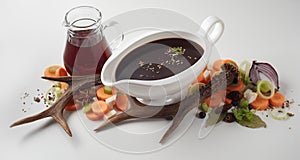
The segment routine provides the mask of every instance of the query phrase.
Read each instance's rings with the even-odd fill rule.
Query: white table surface
[[[32,0],[1,0],[0,5],[0,66],[1,76],[0,127],[0,159],[48,160],[53,159],[129,159],[133,160],[148,159],[242,159],[246,160],[255,159],[270,159],[274,160],[287,159],[293,160],[299,158],[300,134],[299,122],[300,118],[300,97],[299,69],[300,33],[300,0],[253,0],[249,1],[229,0],[225,1],[219,0],[166,0],[162,1],[154,0],[150,1],[142,0],[92,0],[88,1],[70,0],[61,1],[55,0],[50,1]],[[144,154],[132,154],[119,152],[111,149],[94,140],[82,125],[76,114],[72,114],[68,120],[74,136],[70,139],[58,125],[49,123],[49,119],[10,129],[9,125],[16,120],[42,110],[42,107],[33,106],[28,113],[22,113],[20,98],[25,91],[34,92],[36,88],[47,88],[49,83],[39,79],[45,67],[54,64],[62,64],[62,55],[65,43],[65,30],[62,25],[63,16],[67,10],[78,5],[93,5],[101,10],[105,20],[124,12],[145,7],[152,7],[170,9],[185,15],[199,23],[206,17],[210,15],[216,15],[224,21],[226,26],[224,34],[216,46],[223,58],[231,58],[239,62],[246,60],[257,60],[271,62],[276,68],[279,73],[282,92],[290,99],[294,98],[296,102],[292,107],[295,117],[283,122],[264,117],[268,125],[266,129],[251,130],[235,124],[219,124],[206,139],[201,140],[197,138],[199,127],[199,120],[195,121],[187,132],[177,141],[166,148],[155,152]]]

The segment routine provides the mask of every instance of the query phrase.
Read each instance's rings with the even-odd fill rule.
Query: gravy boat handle
[[[205,33],[206,38],[213,44],[214,44],[219,40],[222,35],[224,31],[224,22],[219,18],[215,16],[209,16],[202,22],[201,27]],[[214,112],[216,111],[212,110],[208,112],[206,117],[202,123],[199,130],[198,137],[199,139],[203,139],[209,135],[214,128],[221,114],[222,113],[216,113]]]
[[[204,30],[206,38],[210,40],[213,44],[217,42],[219,40],[223,33],[224,29],[224,22],[219,18],[215,16],[209,16],[202,22],[201,27]]]

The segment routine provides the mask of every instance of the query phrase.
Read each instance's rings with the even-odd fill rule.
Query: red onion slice
[[[250,71],[250,75],[249,75],[252,81],[252,82],[256,84],[258,81],[263,79],[264,77],[262,76],[265,76],[269,81],[273,83],[277,90],[278,88],[279,90],[279,78],[277,73],[273,66],[271,64],[263,62],[259,62],[253,61]]]

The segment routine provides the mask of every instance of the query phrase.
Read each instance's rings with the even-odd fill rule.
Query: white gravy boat
[[[172,31],[152,30],[149,32],[145,33],[145,31],[137,32],[133,37],[124,37],[132,40],[127,43],[123,41],[121,45],[114,52],[104,65],[101,74],[102,83],[107,86],[113,86],[125,93],[136,98],[141,102],[147,105],[159,106],[166,105],[178,102],[185,98],[187,94],[189,86],[204,69],[207,64],[212,53],[212,47],[222,35],[224,28],[224,23],[218,18],[214,16],[209,16],[201,23],[201,29],[196,33],[191,33],[187,31]],[[116,71],[119,64],[125,56],[131,53],[135,49],[145,44],[157,40],[164,39],[166,38],[183,38],[195,42],[201,46],[204,50],[202,57],[194,64],[185,70],[177,74],[163,79],[153,80],[142,80],[128,79],[116,80]]]

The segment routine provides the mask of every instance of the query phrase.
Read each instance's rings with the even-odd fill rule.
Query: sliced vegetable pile
[[[108,118],[114,115],[118,112],[125,112],[128,108],[128,96],[118,91],[116,88],[108,86],[102,86],[82,91],[80,95],[84,96],[79,97],[75,94],[72,99],[65,108],[66,111],[75,111],[79,109],[82,109],[88,119],[92,121],[96,121],[101,120],[104,118]],[[62,93],[68,88],[68,84],[64,83],[56,83],[46,92],[45,96],[41,97],[44,101],[46,105],[52,105],[57,99],[61,97]],[[68,75],[65,69],[58,65],[54,65],[46,68],[44,72],[44,76],[51,77],[67,76]]]
[[[218,60],[213,63],[211,68],[206,67],[204,71],[200,74],[195,82],[190,86],[190,92],[193,92],[195,86],[204,85],[208,83],[213,76],[221,71],[221,66],[226,63],[232,64],[239,69],[240,74],[237,82],[233,85],[227,87],[226,90],[217,92],[203,102],[199,107],[198,117],[202,119],[206,117],[207,113],[210,117],[211,112],[219,112],[219,121],[232,122],[236,122],[243,126],[254,128],[266,127],[266,123],[256,114],[259,111],[268,110],[272,118],[279,120],[284,120],[293,115],[292,113],[288,113],[285,109],[287,102],[284,95],[279,92],[279,78],[277,73],[273,66],[269,63],[253,61],[252,64],[247,61],[242,62],[239,66],[232,60]]]

